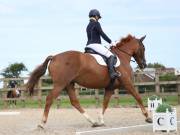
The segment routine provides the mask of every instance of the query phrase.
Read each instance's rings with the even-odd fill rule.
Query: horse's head
[[[141,69],[142,69],[146,68],[147,64],[146,65],[145,52],[145,47],[143,43],[143,39],[144,40],[146,36],[141,37],[140,39],[136,39],[139,45],[137,47],[133,55],[134,58],[140,68]]]
[[[126,36],[128,37],[122,38],[120,42],[117,42],[116,46],[115,47],[111,47],[111,49],[115,51],[117,54],[121,52],[122,52],[128,56],[133,57],[134,57],[135,60],[140,68],[143,69],[147,66],[145,58],[145,46],[143,44],[143,40],[144,40],[146,36],[142,37],[143,38],[138,39],[130,35]],[[120,50],[118,51],[115,50]]]

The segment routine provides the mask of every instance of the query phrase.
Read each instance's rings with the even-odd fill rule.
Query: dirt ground
[[[109,108],[106,113],[105,116],[105,121],[106,125],[105,127],[97,128],[92,128],[91,126],[77,110],[73,109],[51,109],[50,112],[49,118],[46,126],[44,130],[40,129],[37,128],[38,123],[40,122],[43,111],[43,109],[25,109],[1,110],[4,111],[16,111],[20,112],[20,115],[12,116],[0,116],[0,135],[75,135],[77,131],[78,132],[89,130],[95,130],[107,128],[113,128],[125,126],[130,126],[140,124],[146,124],[144,120],[144,118],[139,108]],[[116,131],[111,131],[92,133],[80,134],[83,135],[119,135],[164,135],[168,134],[165,132],[159,132],[153,133],[152,130],[152,125],[147,127],[133,128],[129,130],[125,129],[121,131],[115,130]],[[87,113],[97,120],[98,113],[99,113],[101,109],[86,109]],[[178,132],[171,132],[170,134],[180,135],[180,122],[178,125]],[[180,106],[177,107],[177,112],[178,120],[180,120]]]

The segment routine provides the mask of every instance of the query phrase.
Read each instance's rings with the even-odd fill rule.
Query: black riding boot
[[[115,56],[111,55],[108,59],[107,61],[109,73],[110,74],[110,78],[113,79],[117,78],[121,75],[120,74],[116,72],[114,66],[117,60]]]

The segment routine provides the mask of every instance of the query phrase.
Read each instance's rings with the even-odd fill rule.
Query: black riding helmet
[[[100,12],[96,9],[92,9],[91,11],[90,9],[89,16],[89,17],[93,17],[98,16],[100,19],[101,17]]]

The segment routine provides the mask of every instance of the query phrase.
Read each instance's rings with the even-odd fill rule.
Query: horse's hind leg
[[[69,84],[66,88],[66,89],[70,99],[70,101],[73,107],[74,106],[88,121],[93,125],[91,126],[95,127],[99,125],[87,114],[81,106],[75,92],[74,83]]]
[[[46,124],[50,108],[53,102],[53,100],[57,98],[61,91],[65,86],[57,84],[54,84],[54,89],[50,92],[46,98],[46,102],[44,111],[43,116],[41,123],[41,124],[38,125],[38,127],[44,128],[45,124]]]

